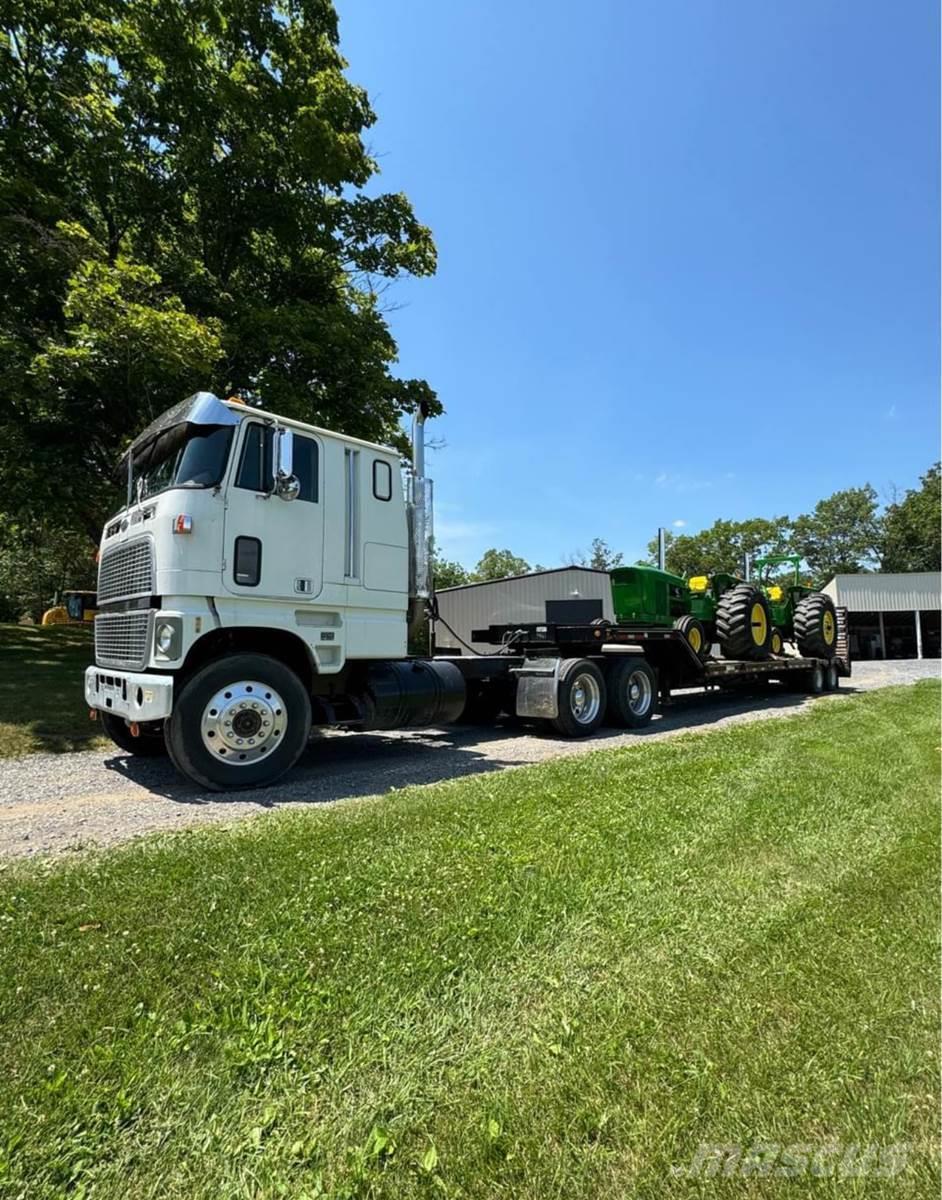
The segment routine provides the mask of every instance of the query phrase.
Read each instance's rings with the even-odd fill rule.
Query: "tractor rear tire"
[[[724,658],[731,660],[762,661],[769,658],[772,626],[768,601],[760,589],[749,583],[740,583],[724,592],[717,607],[716,618],[716,630]]]
[[[816,592],[802,598],[796,606],[793,621],[796,644],[800,655],[804,657],[833,658],[836,652],[837,623],[834,602],[824,593]]]
[[[674,621],[674,628],[682,633],[690,648],[701,661],[709,658],[711,645],[702,622],[697,618],[691,615],[685,615]]]

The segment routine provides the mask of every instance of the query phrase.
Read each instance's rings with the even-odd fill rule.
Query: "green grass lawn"
[[[83,672],[93,659],[92,629],[75,626],[23,626],[0,624],[0,758],[13,757],[39,751],[57,752],[86,749],[111,743],[101,737],[98,724],[89,720],[83,692]]]
[[[939,685],[930,682],[817,704],[810,714],[395,793],[384,798],[162,838],[64,864],[10,866],[0,877],[0,1196],[182,1197],[358,1197],[659,1198],[681,1194],[937,1196]],[[899,1177],[679,1179],[670,1170],[688,1163],[701,1143],[808,1143],[829,1167],[828,1143],[910,1147]]]

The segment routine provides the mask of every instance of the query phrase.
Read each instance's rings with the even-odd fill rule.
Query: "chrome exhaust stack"
[[[415,415],[413,423],[413,456],[412,465],[407,477],[407,507],[410,549],[409,560],[409,632],[415,637],[427,620],[433,601],[433,576],[432,563],[433,541],[433,496],[432,481],[425,476],[425,457],[424,430],[427,413],[425,405],[421,404]]]

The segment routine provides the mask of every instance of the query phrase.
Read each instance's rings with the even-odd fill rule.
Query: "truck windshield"
[[[148,462],[145,468],[134,471],[133,486],[135,497],[142,499],[171,488],[204,488],[216,486],[220,481],[226,465],[232,438],[233,427],[191,425],[181,427],[181,438],[168,446],[165,454]]]

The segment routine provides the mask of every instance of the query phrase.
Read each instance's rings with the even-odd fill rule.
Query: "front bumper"
[[[173,680],[169,676],[110,670],[106,668],[91,666],[85,671],[85,698],[91,708],[114,713],[134,722],[144,722],[165,719],[172,712]]]

